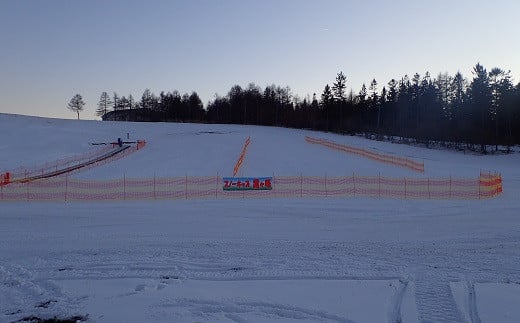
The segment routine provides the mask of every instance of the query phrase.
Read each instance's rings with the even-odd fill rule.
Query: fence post
[[[381,198],[381,177],[379,172],[378,181],[378,187],[379,185],[378,190],[379,188],[378,195],[379,193],[379,198]]]
[[[427,181],[428,185],[427,188],[428,186],[428,195],[429,199],[431,199],[430,188],[430,180],[428,177],[428,183]]]
[[[272,182],[272,188],[275,192],[274,197],[277,197],[276,192],[277,194],[276,190],[275,181],[275,174],[273,171]]]
[[[28,202],[29,200],[29,181],[26,181],[26,198]]]
[[[154,171],[153,186],[154,191],[153,192],[154,200],[156,200],[156,174]]]
[[[303,198],[303,176],[301,172],[300,177],[300,197]]]
[[[452,178],[450,174],[449,190],[449,197],[451,200],[452,194]]]
[[[217,171],[216,181],[215,190],[215,198],[218,199],[218,191],[219,179],[219,175]]]
[[[355,174],[353,171],[353,188],[354,186],[353,194],[354,198],[356,195],[356,187],[355,178]]]
[[[405,189],[405,193],[404,191],[405,195],[405,200],[407,197],[407,188],[406,177],[404,177],[404,181],[405,185],[404,187]]]
[[[481,188],[482,174],[480,174],[478,182],[478,187],[479,201],[481,198]]]
[[[327,186],[327,176],[325,173],[325,191],[326,197],[328,197]]]
[[[124,195],[124,200],[126,200],[126,173],[124,173],[124,187],[123,185],[124,193],[123,191]]]

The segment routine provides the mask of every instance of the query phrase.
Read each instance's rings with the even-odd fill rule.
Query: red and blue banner
[[[272,190],[272,184],[273,182],[272,177],[242,177],[238,178],[232,177],[223,177],[223,191],[232,191],[255,190]]]

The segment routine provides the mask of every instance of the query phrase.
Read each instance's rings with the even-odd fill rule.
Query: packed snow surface
[[[43,318],[82,316],[93,322],[520,322],[520,154],[482,156],[453,151],[436,150],[325,133],[271,127],[161,123],[121,123],[50,119],[0,114],[0,173],[24,166],[31,167],[91,150],[89,143],[114,141],[118,138],[148,141],[144,149],[116,162],[72,175],[76,178],[100,180],[126,177],[230,175],[246,138],[252,138],[239,176],[305,175],[309,176],[378,175],[393,177],[478,177],[481,170],[501,172],[504,182],[504,193],[496,198],[485,200],[410,200],[354,198],[227,199],[95,202],[0,202],[0,322],[12,322],[32,316]],[[424,162],[427,171],[423,174],[306,143],[305,135]]]

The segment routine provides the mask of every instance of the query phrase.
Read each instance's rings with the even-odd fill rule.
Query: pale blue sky
[[[75,119],[75,114],[65,108],[73,94],[80,93],[86,102],[85,111],[79,116],[83,119],[95,119],[96,104],[102,91],[124,95],[133,94],[137,100],[147,87],[157,94],[162,90],[186,92],[197,91],[205,104],[217,93],[224,96],[234,83],[244,86],[253,81],[262,88],[272,83],[291,86],[293,92],[302,98],[315,92],[320,95],[326,83],[331,84],[340,70],[347,76],[347,87],[358,92],[362,84],[376,78],[381,87],[391,79],[428,71],[434,76],[441,72],[455,73],[460,70],[466,78],[472,78],[471,69],[478,61],[487,68],[498,67],[511,70],[515,83],[520,82],[520,0],[438,0],[432,1],[410,0],[379,1],[301,0],[188,0],[184,1],[128,0],[0,0],[0,112]]]

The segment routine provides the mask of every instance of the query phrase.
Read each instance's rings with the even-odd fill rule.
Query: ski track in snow
[[[173,307],[188,308],[195,316],[199,313],[225,313],[225,316],[231,320],[238,323],[249,321],[240,317],[240,314],[249,313],[254,313],[269,317],[297,319],[298,320],[320,321],[344,323],[353,323],[354,321],[321,311],[311,310],[304,308],[279,304],[275,304],[264,302],[241,302],[227,303],[211,301],[207,301],[198,299],[188,299],[182,298],[170,303],[161,304],[164,307]]]
[[[397,278],[405,280],[413,280],[416,286],[415,298],[421,322],[462,322],[462,316],[456,306],[450,291],[449,282],[453,280],[468,279],[481,282],[493,282],[520,281],[520,274],[516,269],[520,260],[517,254],[500,254],[500,245],[509,244],[511,249],[520,248],[520,241],[507,237],[498,237],[490,240],[469,240],[413,244],[357,242],[341,243],[331,243],[282,241],[261,243],[214,241],[199,243],[174,243],[158,247],[151,246],[143,247],[137,255],[132,249],[105,249],[94,252],[72,252],[55,254],[48,257],[33,257],[27,260],[23,267],[16,269],[24,278],[19,281],[9,277],[9,270],[2,268],[3,284],[27,284],[20,291],[38,296],[42,302],[58,299],[63,300],[57,289],[41,288],[36,284],[53,280],[128,278],[140,278],[194,280],[350,279],[368,280]],[[331,315],[298,309],[285,308],[275,304],[197,304],[195,300],[183,300],[188,307],[204,307],[204,312],[219,309],[229,314],[229,318],[233,320],[233,315],[242,311],[259,311],[263,313],[339,322],[352,322],[347,318],[339,318]],[[389,322],[399,322],[398,305],[389,315]],[[472,322],[478,322],[478,316],[474,309],[471,314]],[[250,249],[256,251],[253,258],[250,254]],[[181,306],[179,299],[173,306]],[[405,292],[403,287],[396,294]]]

